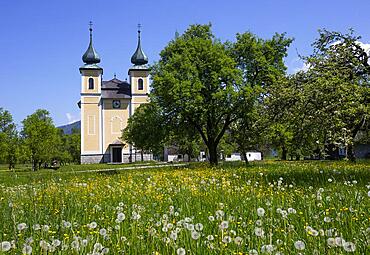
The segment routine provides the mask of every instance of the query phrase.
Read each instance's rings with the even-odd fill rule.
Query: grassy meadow
[[[215,169],[201,163],[178,167],[95,172],[87,173],[88,166],[69,166],[54,170],[31,172],[25,169],[12,172],[0,171],[0,254],[203,254],[370,254],[370,161],[356,163],[340,162],[288,162],[268,161],[250,164],[247,168],[242,164],[222,164]],[[107,165],[91,165],[90,169],[122,167]]]

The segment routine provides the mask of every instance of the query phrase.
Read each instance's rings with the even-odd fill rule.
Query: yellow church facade
[[[121,139],[123,129],[127,126],[128,118],[134,114],[136,108],[142,104],[148,102],[149,84],[149,70],[147,66],[148,60],[141,47],[140,29],[138,32],[138,43],[137,48],[131,59],[133,65],[128,71],[129,81],[121,81],[115,77],[110,80],[103,80],[103,68],[99,66],[100,58],[93,46],[92,37],[92,29],[90,26],[90,42],[87,50],[83,56],[82,59],[85,64],[80,68],[81,80],[81,99],[79,103],[81,114],[81,164],[98,163],[118,163],[135,161],[136,150],[130,145],[124,143]]]

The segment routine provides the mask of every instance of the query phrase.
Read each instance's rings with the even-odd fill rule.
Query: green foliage
[[[241,83],[241,73],[236,67],[236,63],[228,53],[224,44],[214,38],[210,25],[192,25],[185,33],[171,41],[160,54],[161,58],[158,63],[153,66],[152,73],[153,83],[152,100],[160,106],[167,119],[175,119],[179,123],[183,123],[197,130],[208,148],[211,164],[217,164],[217,147],[227,128],[237,117],[239,109],[248,93]]]
[[[48,111],[46,110],[40,109],[22,121],[23,125],[22,133],[23,141],[24,145],[29,149],[30,157],[33,164],[34,169],[40,168],[41,164],[50,162],[57,155],[61,140],[57,129],[54,125]]]
[[[164,120],[161,114],[160,110],[157,105],[152,103],[140,105],[135,111],[134,115],[129,118],[127,126],[123,131],[122,139],[128,143],[139,149],[143,151],[151,151],[157,154],[163,150],[163,144],[165,133]]]
[[[5,162],[9,164],[9,169],[13,169],[18,159],[19,153],[19,142],[18,133],[16,129],[16,125],[14,124],[12,116],[9,111],[0,108],[0,162]]]

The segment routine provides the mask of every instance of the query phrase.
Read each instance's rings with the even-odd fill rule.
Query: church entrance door
[[[112,159],[113,163],[122,163],[122,148],[113,147],[112,150],[113,157]]]

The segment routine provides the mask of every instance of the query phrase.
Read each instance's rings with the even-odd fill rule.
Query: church
[[[149,70],[147,65],[148,59],[144,53],[141,46],[141,31],[139,25],[137,48],[131,58],[132,67],[128,71],[129,81],[121,81],[115,77],[110,80],[103,80],[103,69],[99,64],[101,60],[93,45],[92,29],[90,23],[90,40],[88,48],[82,57],[84,65],[79,68],[81,76],[81,98],[79,104],[81,115],[81,164],[98,163],[118,163],[135,161],[136,156],[136,152],[132,146],[121,141],[122,131],[127,125],[128,119],[141,104],[148,102],[149,84]]]

